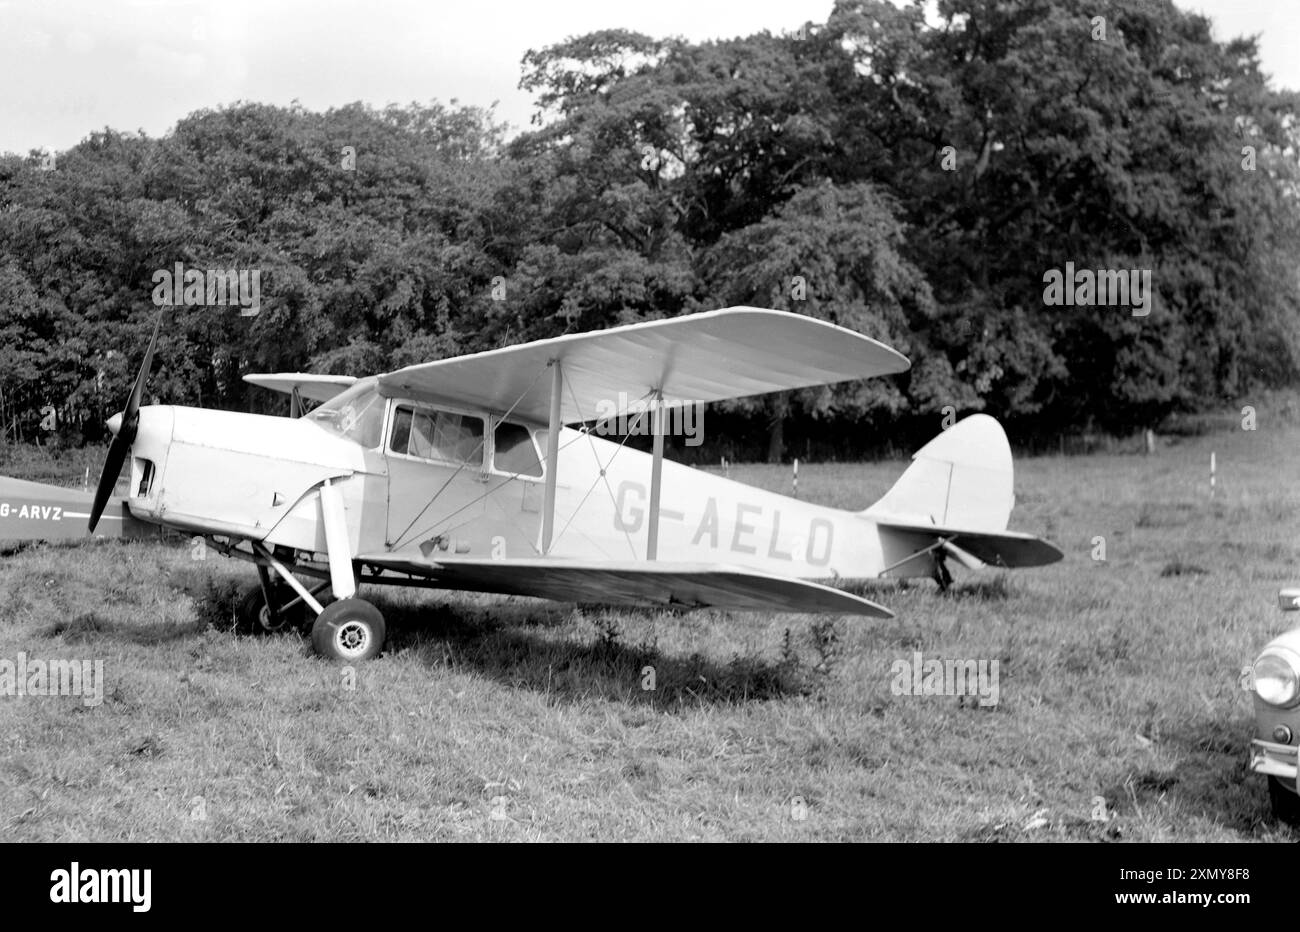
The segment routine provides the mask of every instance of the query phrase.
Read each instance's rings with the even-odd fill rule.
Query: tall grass
[[[189,548],[107,542],[77,547],[34,547],[0,560],[0,655],[103,660],[107,687],[103,704],[91,709],[75,698],[0,697],[0,828],[12,840],[689,840],[992,840],[1223,841],[1291,839],[1268,819],[1266,787],[1243,768],[1252,716],[1239,671],[1288,620],[1273,607],[1276,587],[1300,580],[1300,487],[1291,482],[1300,429],[1276,424],[1262,409],[1259,429],[1191,436],[1152,455],[1043,456],[1018,462],[1014,528],[1047,535],[1068,553],[1064,562],[1037,570],[962,574],[946,596],[927,581],[873,584],[870,594],[898,612],[888,620],[610,610],[514,598],[391,589],[374,595],[391,626],[386,655],[350,671],[317,659],[301,636],[242,637],[227,624],[236,597],[257,580],[249,567],[216,557],[192,563]],[[1001,702],[989,709],[955,696],[894,694],[891,666],[922,656],[999,661]],[[904,463],[801,468],[800,497],[861,508],[889,487]],[[789,481],[787,468],[745,467],[731,472],[780,492]],[[1208,495],[1209,452],[1219,465],[1215,498]]]

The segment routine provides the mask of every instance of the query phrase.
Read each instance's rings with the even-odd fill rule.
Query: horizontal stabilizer
[[[0,476],[0,541],[81,540],[88,538],[87,524],[93,499],[91,492]],[[157,528],[130,515],[121,498],[111,498],[96,528],[93,537],[125,537],[132,538],[158,535]]]
[[[908,554],[918,554],[917,560],[930,558],[920,556],[923,551],[927,553],[938,545],[965,566],[970,567],[969,556],[989,566],[1010,568],[1039,566],[1057,562],[1063,558],[1063,553],[1052,544],[1032,535],[1007,531],[970,530],[934,525],[885,522],[877,520],[877,526],[886,560],[895,567],[894,575],[914,575],[904,571]]]
[[[821,613],[893,617],[893,613],[881,605],[829,586],[722,565],[661,562],[581,562],[555,558],[483,560],[452,558],[433,560],[387,553],[357,556],[359,562],[428,578],[438,588],[530,596],[562,601],[764,612]]]

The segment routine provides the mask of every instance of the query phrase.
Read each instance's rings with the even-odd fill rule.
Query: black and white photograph
[[[146,914],[168,884],[130,859],[140,842],[188,859],[233,843],[318,850],[372,843],[776,843],[956,843],[969,850],[1133,852],[1075,884],[1116,913],[1145,904],[1191,905],[1241,917],[1270,887],[1224,844],[1300,841],[1300,5],[1262,0],[785,0],[446,4],[415,0],[0,0],[0,835],[14,864],[34,842],[51,862],[25,897]]]

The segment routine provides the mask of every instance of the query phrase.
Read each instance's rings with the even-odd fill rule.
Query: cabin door
[[[429,559],[453,555],[487,557],[489,540],[483,525],[489,477],[484,468],[486,451],[483,416],[444,407],[397,400],[391,404],[385,448],[389,477],[387,544],[395,550],[419,548]]]

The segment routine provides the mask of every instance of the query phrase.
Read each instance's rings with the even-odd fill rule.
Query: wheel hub
[[[258,621],[262,629],[267,632],[275,632],[285,625],[287,616],[283,613],[278,614],[273,614],[268,606],[263,605],[258,614]]]
[[[356,621],[345,623],[339,626],[335,635],[335,643],[340,653],[350,656],[357,656],[364,653],[370,641],[370,632],[368,626]]]

